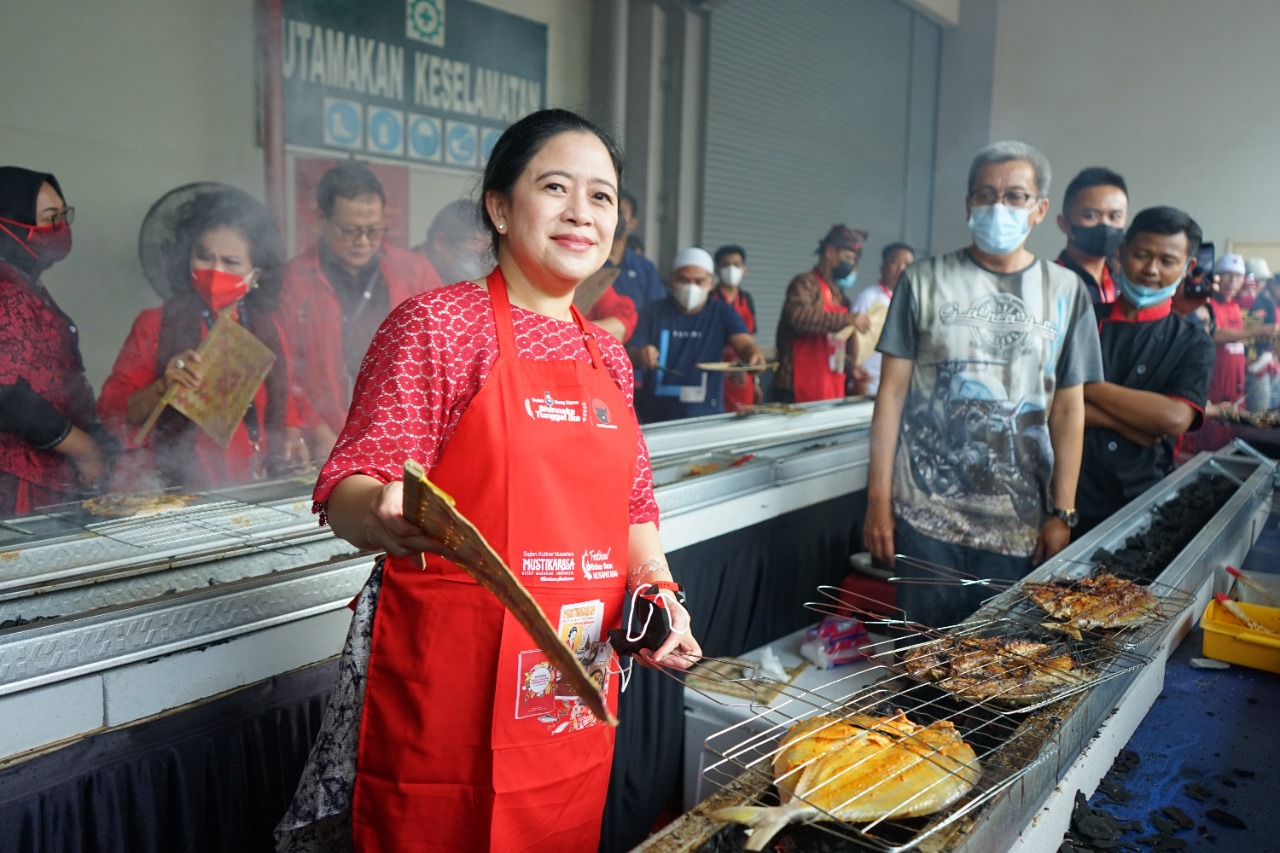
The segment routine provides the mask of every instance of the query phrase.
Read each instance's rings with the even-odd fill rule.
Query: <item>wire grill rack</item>
[[[263,534],[282,526],[297,524],[297,517],[288,511],[267,505],[256,504],[219,495],[198,495],[191,505],[150,514],[98,520],[86,512],[79,502],[46,507],[44,512],[81,526],[85,531],[140,549],[156,549],[185,546],[230,539],[248,542],[263,539]]]
[[[1053,586],[1019,583],[1004,594],[988,602],[985,609],[990,615],[1051,628],[1085,641],[1127,649],[1143,647],[1162,635],[1170,626],[1173,619],[1191,605],[1195,596],[1176,587],[1098,565],[1084,577],[1071,579],[1061,578],[1048,581]],[[1090,582],[1104,581],[1108,576],[1142,587],[1152,598],[1149,606],[1139,605],[1146,612],[1138,621],[1113,627],[1088,627],[1069,617],[1055,617],[1033,599],[1034,590],[1043,590],[1052,602],[1064,602],[1069,594],[1088,591]],[[1105,605],[1093,612],[1105,612]]]
[[[786,698],[706,739],[706,747],[720,758],[702,774],[714,784],[745,794],[747,807],[776,809],[781,801],[777,783],[794,794],[788,805],[806,825],[870,849],[892,853],[909,850],[940,833],[999,794],[1037,764],[1056,753],[1056,744],[1025,735],[1029,730],[1020,720],[959,699],[934,685],[907,680],[885,665],[837,678],[815,691],[788,686]],[[806,788],[801,777],[810,760],[775,781],[773,764],[782,752],[782,738],[795,729],[794,743],[816,737],[840,720],[902,742],[862,748],[851,754],[849,767],[836,770],[815,788]],[[926,777],[905,785],[896,771],[863,779],[847,792],[825,786],[838,784],[845,773],[863,775],[877,765],[888,768],[893,760],[902,758],[905,745]],[[912,810],[929,811],[925,801],[950,800],[937,811],[913,817],[869,817],[856,823],[840,819],[840,812],[863,807],[869,797],[877,798],[882,815],[902,814]],[[973,757],[937,746],[928,732],[951,732],[971,748]],[[913,724],[932,728],[906,735],[899,713]],[[868,723],[863,717],[879,717],[880,723]]]
[[[868,660],[883,665],[912,680],[936,684],[966,700],[1007,713],[1026,714],[1150,663],[1150,658],[1109,643],[1078,639],[1040,624],[1007,618],[974,619],[940,631],[899,620],[876,618],[886,605],[862,603],[865,597],[837,587],[822,586],[817,589],[823,600],[806,605],[816,612],[842,616],[852,612],[863,616],[868,627],[905,630],[905,636],[870,644],[861,650]]]

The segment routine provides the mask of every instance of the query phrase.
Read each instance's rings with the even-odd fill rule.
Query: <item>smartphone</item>
[[[1214,242],[1204,242],[1197,250],[1195,254],[1195,262],[1190,272],[1183,291],[1185,297],[1193,299],[1207,298],[1212,294],[1212,276],[1211,272],[1216,258]]]

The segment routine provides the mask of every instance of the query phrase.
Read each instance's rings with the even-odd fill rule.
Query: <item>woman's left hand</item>
[[[702,657],[701,647],[691,631],[691,617],[687,610],[669,590],[663,590],[663,595],[671,615],[672,629],[667,638],[659,648],[653,652],[643,648],[637,655],[641,663],[652,668],[663,667],[680,670],[687,670]]]

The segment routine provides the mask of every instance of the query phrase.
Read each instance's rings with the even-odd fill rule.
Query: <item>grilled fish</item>
[[[1022,584],[1029,598],[1049,615],[1064,621],[1070,626],[1080,629],[1131,627],[1144,623],[1158,614],[1159,600],[1145,587],[1107,573],[1101,573],[1069,584],[1051,582],[1029,582]]]
[[[944,689],[973,701],[990,700],[1015,707],[1029,705],[1062,689],[1080,683],[1082,674],[1072,657],[1054,646],[1030,640],[1006,637],[949,637],[906,650],[902,661],[905,670],[917,678],[935,683]]]
[[[916,725],[900,712],[888,719],[862,715],[845,718],[817,716],[793,726],[781,740],[771,768],[783,804],[775,807],[740,806],[717,810],[711,816],[720,821],[744,823],[754,830],[744,849],[759,851],[787,824],[834,818],[859,822],[926,815],[943,809],[967,793],[982,775],[975,752],[960,736],[951,721],[939,721],[926,726]]]

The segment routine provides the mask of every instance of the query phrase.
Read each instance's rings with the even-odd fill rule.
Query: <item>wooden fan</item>
[[[445,544],[455,555],[454,563],[466,571],[494,595],[516,618],[599,720],[616,727],[617,721],[609,712],[599,688],[591,680],[579,660],[561,639],[541,608],[520,581],[474,526],[456,510],[454,499],[428,480],[424,468],[413,459],[404,462],[404,517],[431,537]]]

